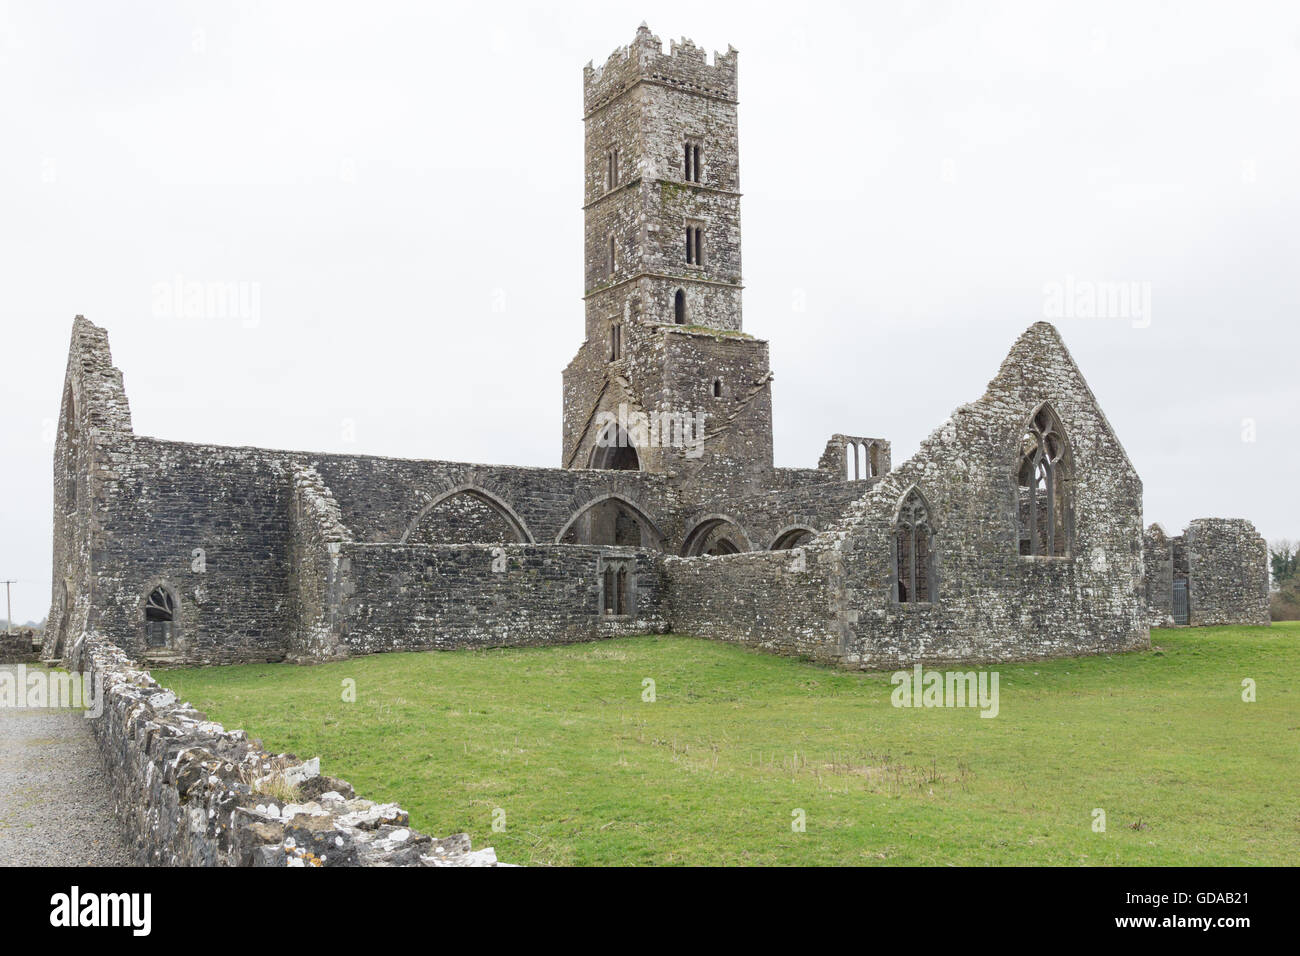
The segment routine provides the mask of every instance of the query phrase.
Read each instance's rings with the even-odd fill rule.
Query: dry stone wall
[[[228,731],[178,698],[103,636],[88,632],[71,648],[71,665],[89,674],[102,695],[102,714],[89,720],[102,757],[115,809],[137,861],[143,865],[218,866],[484,866],[498,863],[491,848],[473,852],[468,836],[462,833],[440,840],[411,830],[407,813],[395,804],[380,804],[358,797],[346,782],[320,774],[318,758],[303,762],[289,754],[271,754],[240,730]]]

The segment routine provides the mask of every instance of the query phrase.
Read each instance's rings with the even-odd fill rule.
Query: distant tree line
[[[1274,621],[1291,620],[1300,620],[1300,554],[1300,542],[1293,543],[1285,538],[1272,544],[1269,549],[1273,588],[1270,603],[1271,616]]]

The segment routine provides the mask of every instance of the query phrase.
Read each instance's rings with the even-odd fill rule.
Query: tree
[[[1270,561],[1274,588],[1281,588],[1296,575],[1300,558],[1300,542],[1294,545],[1287,539],[1282,539],[1274,543],[1270,548]]]

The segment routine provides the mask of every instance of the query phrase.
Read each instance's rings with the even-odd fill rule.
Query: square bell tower
[[[689,40],[673,41],[667,51],[644,23],[631,44],[615,51],[601,67],[584,67],[584,345],[565,373],[564,467],[613,467],[692,475],[727,444],[720,429],[747,434],[747,449],[728,448],[728,470],[772,470],[767,346],[743,333],[738,135],[737,52],[714,53],[712,60]],[[704,416],[703,434],[718,440],[688,458],[681,449],[639,448],[637,456],[596,454],[595,420],[624,406],[640,413]]]

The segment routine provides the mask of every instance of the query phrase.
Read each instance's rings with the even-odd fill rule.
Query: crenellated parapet
[[[704,50],[685,38],[670,43],[669,53],[664,54],[662,41],[644,23],[638,28],[635,40],[629,45],[616,49],[600,67],[589,62],[584,69],[584,114],[589,114],[603,107],[639,83],[647,82],[683,89],[697,94],[733,102],[737,101],[737,74],[738,52],[729,46],[725,53],[714,52],[711,64]]]

